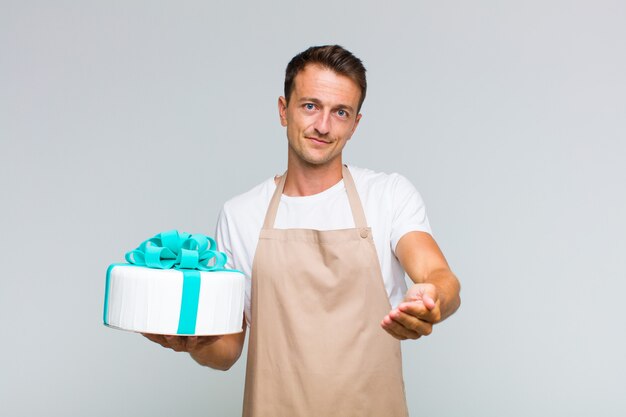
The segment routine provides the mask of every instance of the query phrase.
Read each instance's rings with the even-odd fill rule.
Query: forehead
[[[329,101],[341,103],[356,108],[360,97],[360,88],[357,83],[350,78],[346,76],[339,74],[332,70],[315,64],[309,64],[295,76],[293,94],[295,94],[294,98],[306,97],[315,98],[324,101]]]

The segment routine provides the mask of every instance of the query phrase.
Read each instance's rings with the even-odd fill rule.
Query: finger
[[[388,324],[386,329],[391,335],[395,337],[399,340],[404,340],[408,339],[415,340],[421,337],[418,333],[411,331],[396,323],[393,323],[389,325]]]
[[[438,323],[441,319],[441,314],[438,303],[436,303],[430,308],[420,301],[414,302],[403,302],[398,306],[398,310],[402,312],[417,318],[424,321],[431,323]]]
[[[422,336],[426,336],[432,334],[432,324],[426,321],[420,319],[411,315],[398,310],[393,310],[389,315],[391,319],[399,324],[403,327],[418,334]]]
[[[384,330],[390,335],[396,339],[402,341],[407,339],[405,338],[400,336],[391,331],[390,330],[383,327]]]
[[[392,330],[390,328],[390,324],[387,323],[387,321],[392,321],[387,315],[381,322],[381,326],[388,334],[397,339],[401,341],[406,339],[406,337],[403,337],[397,334]]]
[[[401,324],[394,320],[388,315],[383,320],[382,325],[385,330],[393,336],[399,339],[399,340],[410,339],[414,340],[419,338],[421,335],[414,331],[405,327]]]
[[[177,352],[182,352],[186,351],[187,338],[183,336],[164,335],[165,340],[168,342],[170,348]]]
[[[187,351],[191,351],[192,350],[197,346],[198,342],[198,337],[196,336],[187,336],[185,342],[185,346]]]
[[[214,343],[223,337],[219,335],[217,336],[185,336],[181,337],[171,336],[177,339],[180,339],[179,343],[174,350],[180,351],[191,352],[202,349],[203,348]]]
[[[153,342],[158,344],[164,347],[168,348],[169,346],[168,342],[165,339],[163,335],[154,334],[146,333],[142,333],[142,335]]]
[[[220,335],[215,335],[217,336],[204,336],[196,337],[196,346],[199,347],[204,347],[212,344],[216,342],[222,338],[224,336]]]
[[[430,309],[428,310],[432,310],[435,308],[436,304],[435,300],[430,296],[428,294],[424,294],[423,298],[423,302],[426,308]]]

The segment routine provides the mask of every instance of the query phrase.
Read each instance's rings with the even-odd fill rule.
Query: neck
[[[307,196],[317,194],[326,190],[338,183],[342,178],[342,162],[341,155],[334,160],[327,164],[319,165],[313,165],[290,157],[288,161],[288,172],[283,193],[288,196]]]

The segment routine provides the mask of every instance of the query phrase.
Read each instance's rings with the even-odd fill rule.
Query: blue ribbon
[[[223,270],[227,260],[226,254],[216,250],[216,244],[215,240],[207,236],[199,234],[191,234],[171,230],[157,234],[152,238],[145,241],[136,249],[125,253],[126,262],[140,266],[146,266],[150,268],[167,269],[189,269],[203,271]],[[209,264],[213,259],[213,264]]]
[[[140,244],[138,248],[125,254],[126,261],[134,265],[160,269],[179,269],[183,274],[183,287],[179,323],[177,334],[195,334],[198,303],[200,292],[200,271],[226,271],[225,266],[227,259],[226,253],[217,251],[215,240],[207,236],[199,234],[191,234],[173,230],[160,233]]]

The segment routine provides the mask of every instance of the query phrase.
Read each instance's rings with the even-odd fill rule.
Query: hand
[[[438,323],[441,319],[440,303],[438,298],[437,289],[433,284],[427,283],[419,283],[413,285],[407,292],[403,302],[396,308],[390,311],[388,315],[384,317],[380,326],[392,336],[399,340],[412,339],[417,339],[423,336],[429,335],[432,331],[433,324]]]
[[[163,347],[171,349],[177,352],[183,352],[194,353],[214,343],[223,337],[221,336],[182,336],[166,335],[143,333],[141,334],[153,342],[160,344]]]

